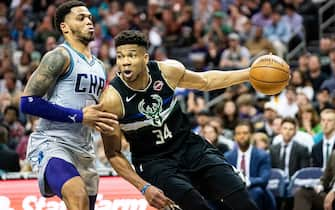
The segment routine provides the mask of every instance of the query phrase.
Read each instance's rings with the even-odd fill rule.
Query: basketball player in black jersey
[[[197,73],[187,70],[179,61],[169,60],[161,62],[149,61],[149,56],[147,52],[147,41],[142,33],[137,31],[122,31],[115,39],[117,55],[117,63],[120,73],[110,83],[103,93],[101,102],[105,110],[117,114],[120,123],[113,134],[109,135],[102,134],[106,155],[116,172],[141,191],[150,205],[159,209],[168,206],[178,205],[184,210],[200,210],[211,209],[208,201],[216,201],[224,206],[219,209],[246,210],[258,209],[248,196],[244,183],[232,166],[228,164],[221,153],[201,137],[192,133],[189,121],[182,112],[174,96],[174,89],[178,87],[208,91],[222,88],[248,81],[249,75],[249,68],[237,71],[210,71],[202,73]],[[130,144],[132,159],[136,173],[120,151],[122,138],[126,139]]]

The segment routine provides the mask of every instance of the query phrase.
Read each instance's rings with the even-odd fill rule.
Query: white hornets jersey
[[[74,49],[66,42],[60,45],[66,49],[70,56],[70,64],[67,72],[59,78],[52,89],[46,94],[45,99],[52,103],[62,106],[75,109],[82,109],[86,106],[98,103],[98,100],[103,90],[107,78],[105,70],[102,63],[95,57],[89,62],[83,55]],[[79,123],[66,123],[51,121],[44,119],[40,119],[39,125],[37,127],[37,131],[32,134],[32,136],[39,135],[43,135],[53,137],[60,143],[69,146],[73,149],[85,152],[92,150],[93,130]],[[67,116],[74,121],[77,116],[75,115],[71,116]]]

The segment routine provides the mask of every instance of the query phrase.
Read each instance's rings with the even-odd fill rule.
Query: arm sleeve
[[[37,96],[22,96],[20,102],[20,109],[23,113],[32,115],[40,117],[48,120],[60,122],[75,123],[81,123],[83,119],[83,114],[82,110],[79,110],[65,107],[55,104],[53,104]]]

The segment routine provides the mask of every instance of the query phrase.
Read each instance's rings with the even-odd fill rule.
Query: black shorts
[[[181,201],[181,200],[186,192],[192,189],[198,190],[206,199],[213,200],[217,200],[225,197],[236,191],[244,188],[245,186],[242,180],[229,163],[224,158],[223,154],[199,136],[192,134],[184,142],[183,146],[178,151],[171,154],[148,161],[134,161],[135,168],[138,174],[145,180],[163,190],[166,195],[176,202]]]

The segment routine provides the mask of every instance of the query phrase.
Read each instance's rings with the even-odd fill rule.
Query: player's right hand
[[[149,204],[154,207],[158,209],[161,209],[167,207],[171,205],[174,205],[174,202],[170,199],[164,195],[163,191],[152,185],[150,186],[149,186],[144,195]]]
[[[114,114],[103,111],[102,106],[102,104],[98,104],[94,105],[91,105],[84,108],[83,109],[83,119],[82,123],[93,128],[94,128],[100,132],[107,134],[113,132],[116,125],[118,125],[117,116]]]

